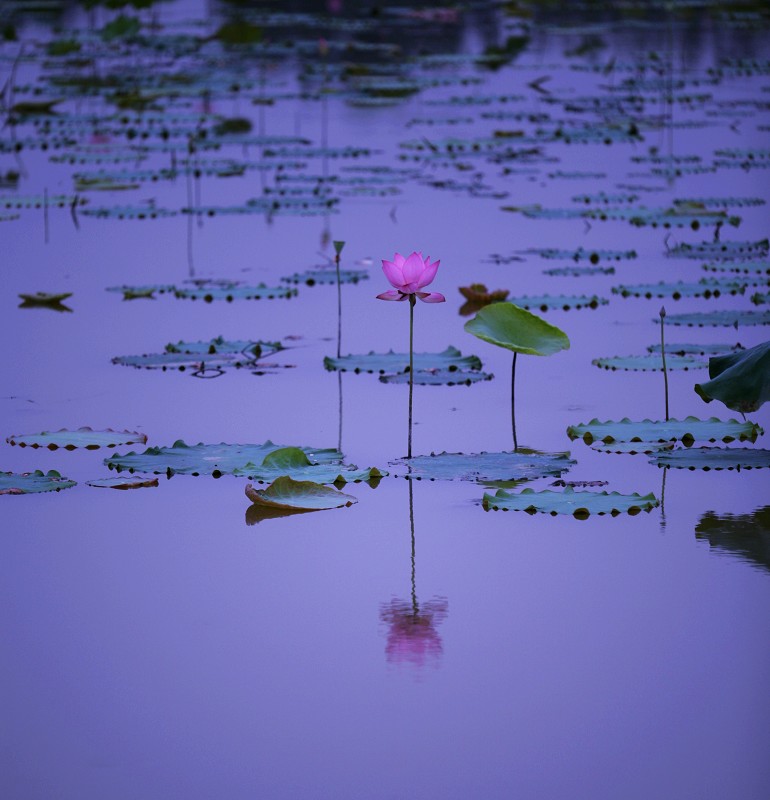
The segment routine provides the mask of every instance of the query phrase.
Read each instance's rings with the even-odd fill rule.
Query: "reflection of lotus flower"
[[[445,297],[437,292],[427,292],[419,291],[434,280],[440,261],[430,262],[429,256],[423,259],[421,252],[413,252],[407,259],[396,252],[393,261],[382,260],[383,271],[388,280],[396,288],[377,295],[377,299],[400,301],[406,300],[410,295],[414,295],[422,301],[430,303],[445,302]]]
[[[435,628],[447,616],[447,601],[443,598],[436,598],[424,604],[416,612],[413,603],[393,598],[389,604],[383,606],[380,613],[381,620],[389,625],[386,647],[387,661],[393,663],[407,663],[421,668],[429,662],[437,663],[443,651],[441,639]]]

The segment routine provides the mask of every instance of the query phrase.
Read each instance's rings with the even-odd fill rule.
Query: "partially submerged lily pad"
[[[681,441],[689,447],[695,441],[719,441],[730,442],[736,440],[754,442],[764,429],[753,423],[734,420],[723,421],[713,417],[704,421],[691,415],[682,420],[671,419],[664,421],[643,420],[635,421],[625,418],[619,421],[609,421],[602,422],[596,419],[567,428],[567,434],[571,440],[582,438],[585,443],[591,445],[595,440],[607,444],[614,442],[660,442]]]
[[[677,300],[683,297],[690,297],[717,298],[724,294],[737,295],[745,292],[745,283],[737,280],[727,281],[711,280],[705,279],[695,283],[676,282],[672,283],[661,282],[656,284],[623,285],[612,287],[611,291],[624,297],[669,298]]]
[[[334,370],[385,374],[409,371],[409,353],[377,353],[373,351],[366,355],[352,354],[338,358],[324,357],[324,365],[327,370]],[[463,356],[460,351],[451,345],[439,353],[414,353],[413,360],[415,372],[429,370],[480,370],[483,364],[476,355]]]
[[[607,370],[640,371],[663,371],[663,362],[661,354],[649,353],[640,355],[608,357],[593,359],[591,363],[596,366]],[[701,358],[688,355],[680,355],[669,353],[667,348],[666,353],[666,368],[672,370],[704,369],[706,365],[705,361]]]
[[[510,493],[500,488],[494,495],[485,492],[482,503],[484,509],[525,511],[529,513],[570,514],[578,518],[586,518],[591,514],[616,516],[624,512],[634,515],[642,511],[650,511],[660,503],[652,493],[643,496],[639,494],[624,495],[616,492],[603,492],[575,491],[566,486],[562,492],[547,490],[536,492],[531,489],[525,489],[518,493]]]
[[[764,449],[742,448],[727,448],[701,447],[703,448],[676,449],[666,453],[661,453],[650,460],[660,467],[668,467],[693,470],[700,469],[705,471],[712,470],[732,470],[770,468],[770,450]]]
[[[464,480],[485,483],[496,481],[520,481],[531,480],[547,476],[559,476],[576,464],[568,452],[556,453],[549,453],[521,448],[516,452],[446,453],[416,456],[410,459],[400,459],[390,464],[398,470],[393,476],[419,480]]]
[[[82,448],[91,450],[103,447],[111,448],[133,444],[145,444],[148,436],[137,432],[105,430],[94,430],[89,427],[82,427],[76,430],[62,429],[54,432],[45,431],[38,434],[13,435],[6,438],[7,443],[21,447],[44,448],[55,450],[60,448],[71,450]]]
[[[334,285],[337,281],[337,273],[335,269],[331,268],[320,268],[316,269],[310,269],[300,273],[295,273],[280,279],[291,284],[313,286],[317,284],[327,284]],[[344,283],[357,284],[359,281],[369,279],[369,274],[366,270],[341,269],[339,275],[340,283]]]
[[[216,300],[224,300],[228,302],[238,299],[252,300],[281,298],[287,299],[297,295],[297,290],[289,287],[269,287],[262,283],[255,286],[249,286],[234,283],[227,285],[208,285],[189,287],[175,288],[174,293],[177,298],[190,299],[194,300],[199,299],[209,302]]]
[[[744,413],[754,412],[770,399],[770,340],[754,347],[734,353],[712,357],[709,361],[709,375],[711,380],[702,384],[696,384],[694,389],[706,403],[714,399],[721,401],[730,409]]]
[[[609,301],[596,295],[589,296],[583,295],[578,296],[558,295],[544,295],[540,296],[526,296],[511,298],[510,302],[515,305],[526,310],[537,309],[543,312],[550,310],[565,310],[587,308],[595,309],[601,305],[607,305]]]
[[[665,351],[668,359],[669,354],[678,355],[698,355],[703,356],[720,355],[745,349],[739,342],[734,345],[720,344],[711,344],[671,343],[665,343]],[[647,346],[648,353],[661,353],[661,343]]]
[[[158,486],[158,477],[146,478],[126,476],[124,477],[110,477],[90,480],[86,481],[86,485],[97,488],[110,488],[120,490],[125,490]]]
[[[264,490],[254,489],[251,484],[247,484],[245,491],[246,495],[253,504],[294,512],[326,510],[352,505],[358,500],[351,495],[345,494],[335,489],[310,481],[296,481],[286,475],[278,478],[268,487]]]
[[[721,326],[738,328],[740,326],[766,325],[770,324],[770,310],[758,311],[747,311],[732,309],[708,312],[699,312],[676,314],[668,314],[663,320],[666,325],[696,327],[712,326],[717,327]],[[660,318],[652,320],[659,323]]]
[[[444,369],[430,369],[428,370],[415,370],[413,380],[414,385],[443,385],[447,386],[466,385],[493,379],[493,374],[465,369],[460,370]],[[393,384],[409,384],[409,371],[391,374],[381,374],[379,380],[384,383]]]
[[[0,495],[13,495],[57,491],[75,486],[77,482],[61,476],[59,472],[51,470],[46,473],[36,469],[34,472],[17,474],[10,472],[0,472]]]
[[[267,454],[259,465],[250,463],[232,470],[232,474],[249,478],[260,483],[272,481],[282,476],[288,476],[296,480],[311,480],[319,484],[343,484],[349,482],[372,481],[378,482],[386,474],[375,468],[360,470],[353,465],[322,463],[311,461],[303,450],[295,447],[285,447],[273,451]]]

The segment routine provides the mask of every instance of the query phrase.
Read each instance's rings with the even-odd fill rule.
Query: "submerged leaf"
[[[357,502],[357,498],[326,486],[310,481],[296,481],[287,476],[277,478],[266,490],[255,490],[250,483],[246,485],[245,492],[251,502],[258,505],[298,512],[309,511],[327,510],[351,505]]]
[[[566,486],[563,492],[548,490],[537,492],[531,489],[525,489],[518,493],[509,493],[502,489],[498,490],[495,495],[485,493],[482,502],[484,509],[525,511],[529,513],[570,514],[578,518],[586,518],[592,513],[600,515],[609,514],[616,516],[624,512],[634,515],[642,511],[649,511],[660,504],[652,493],[643,496],[638,494],[625,495],[615,492],[593,492],[585,491],[577,492]]]

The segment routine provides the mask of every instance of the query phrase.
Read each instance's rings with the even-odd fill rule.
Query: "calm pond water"
[[[0,174],[20,172],[17,186],[0,189],[4,201],[64,195],[89,200],[77,208],[7,208],[0,224],[3,270],[0,329],[8,348],[0,398],[2,471],[57,470],[78,484],[61,492],[1,497],[0,793],[11,800],[267,798],[766,798],[770,792],[767,744],[770,733],[770,566],[767,470],[661,470],[645,455],[604,454],[566,436],[566,427],[592,420],[663,418],[662,373],[597,369],[592,359],[643,354],[659,340],[658,312],[764,311],[749,299],[765,285],[715,297],[621,297],[611,287],[726,276],[701,270],[710,259],[673,258],[667,249],[714,240],[707,215],[699,231],[577,217],[582,208],[670,209],[686,198],[742,218],[739,227],[721,225],[721,242],[767,238],[767,185],[768,18],[734,18],[716,5],[689,13],[564,18],[557,11],[516,18],[492,2],[425,20],[425,5],[376,14],[356,3],[282,4],[285,12],[325,15],[283,18],[252,12],[263,43],[232,51],[215,40],[192,46],[238,16],[231,6],[177,1],[138,14],[144,39],[103,41],[117,12],[11,16],[19,39],[1,45],[2,73],[13,103],[60,100],[46,129],[28,108],[3,129]],[[345,486],[358,503],[331,511],[260,520],[244,494],[247,478],[178,475],[137,491],[103,491],[85,483],[112,475],[103,459],[145,446],[70,451],[10,447],[5,437],[86,426],[142,432],[150,445],[265,442],[344,450],[346,463],[392,471],[407,446],[407,386],[382,384],[375,375],[326,371],[323,357],[337,354],[337,291],[334,285],[301,286],[292,299],[195,302],[166,293],[127,301],[110,286],[186,285],[190,277],[280,286],[284,277],[333,262],[332,240],[344,240],[341,268],[366,270],[369,278],[342,286],[342,354],[408,350],[408,305],[376,301],[388,287],[379,260],[418,249],[442,262],[433,285],[448,302],[415,307],[415,350],[475,354],[495,378],[469,386],[415,386],[414,453],[510,451],[510,354],[464,332],[459,287],[479,283],[522,296],[597,295],[606,305],[541,313],[568,334],[572,348],[551,357],[517,360],[517,426],[520,445],[574,458],[563,480],[607,482],[595,491],[653,493],[660,504],[648,513],[575,517],[483,510],[481,482],[386,479]],[[217,338],[282,342],[260,370],[227,368],[217,379],[112,364],[113,357],[163,352],[167,343]],[[241,176],[184,179],[190,118],[210,129],[223,119],[248,118],[252,136],[303,137],[309,144],[265,140],[194,153],[194,169],[225,159],[248,167]],[[50,82],[55,76],[108,76],[124,89],[130,77],[170,135],[127,138],[111,100]],[[666,327],[667,342],[753,346],[768,339],[766,325]],[[707,370],[669,370],[671,416],[739,418],[718,402],[706,405],[693,390]],[[317,185],[338,200],[328,213],[224,213],[280,187],[313,204]],[[525,251],[535,248],[635,251],[637,258],[598,263],[615,274],[547,275],[544,270],[590,264]],[[58,154],[87,159],[166,142],[178,151],[133,150],[128,162],[71,164],[51,159]],[[70,293],[67,311],[18,306],[20,293]],[[101,170],[136,188],[93,192],[73,175]],[[176,213],[145,220],[115,218],[115,208],[151,207]],[[48,42],[79,42],[80,52],[46,57]],[[174,99],[161,75],[187,75]],[[448,137],[456,138],[469,153],[442,154]],[[59,124],[69,142],[43,151]],[[218,208],[215,216],[181,214],[189,206]],[[552,487],[554,475],[523,484],[539,491]],[[495,44],[499,60],[480,64],[478,57]],[[367,148],[372,154],[346,158],[340,148]],[[749,418],[768,430],[766,406]],[[599,141],[565,143],[565,132]]]

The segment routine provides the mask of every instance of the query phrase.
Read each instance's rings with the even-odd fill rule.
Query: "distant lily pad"
[[[347,506],[357,502],[356,498],[332,488],[310,481],[296,481],[287,476],[277,478],[266,490],[256,490],[248,483],[245,492],[251,503],[275,509],[282,509],[295,512],[327,510]]]
[[[313,286],[317,284],[327,284],[334,285],[337,281],[337,274],[335,269],[331,268],[321,268],[317,269],[312,269],[281,278],[285,282],[297,285],[302,285]],[[369,278],[369,273],[364,270],[341,269],[339,277],[340,283],[346,283],[357,284],[360,280],[365,280]]]
[[[107,287],[107,291],[123,293],[123,300],[146,299],[153,299],[156,292],[160,294],[174,291],[175,287],[173,285],[155,284],[154,285],[134,286],[127,286],[127,285],[112,287]]]
[[[271,299],[287,299],[297,295],[297,290],[289,287],[269,287],[264,284],[259,284],[255,286],[247,286],[239,284],[232,284],[228,285],[207,285],[191,287],[175,288],[174,293],[177,298],[190,299],[195,300],[199,299],[209,302],[216,300],[223,300],[230,302],[237,299],[248,300]]]
[[[33,472],[17,474],[10,472],[0,472],[0,495],[13,495],[57,491],[75,486],[76,482],[67,478],[62,477],[60,473],[54,470],[44,473],[38,469]]]
[[[730,261],[719,263],[701,265],[705,271],[723,273],[735,273],[748,276],[752,278],[770,280],[770,261],[766,260],[754,260],[750,261]]]
[[[694,389],[706,403],[716,398],[731,409],[745,414],[756,411],[766,402],[770,400],[770,340],[754,347],[734,353],[712,357],[709,361],[709,375],[711,380],[702,384],[696,384]]]
[[[446,453],[416,456],[411,459],[400,459],[390,464],[399,471],[393,473],[397,477],[420,480],[463,480],[484,483],[495,481],[518,481],[531,480],[548,476],[559,476],[570,468],[576,463],[567,452],[559,453],[549,453],[521,448],[516,452]]]
[[[72,296],[72,292],[58,293],[37,292],[32,294],[26,293],[18,294],[19,298],[23,300],[24,304],[28,306],[55,307],[59,307],[67,299]]]
[[[660,354],[648,353],[649,354],[627,356],[623,357],[619,356],[593,359],[591,363],[596,366],[607,370],[640,371],[663,371],[663,361]],[[705,369],[706,365],[704,359],[688,355],[678,355],[671,353],[666,350],[666,369],[674,370]]]
[[[574,266],[561,267],[543,270],[543,274],[551,276],[561,276],[578,277],[588,275],[614,275],[616,271],[614,267],[584,266],[586,267]]]
[[[770,467],[770,450],[747,448],[725,448],[703,447],[702,448],[678,449],[655,456],[651,461],[660,467],[667,467],[687,469],[692,470],[701,469],[705,471],[712,470],[727,470],[756,469]]]
[[[697,355],[702,356],[721,355],[745,349],[739,343],[735,345],[717,344],[666,343],[665,348],[667,359],[669,354],[678,355]],[[653,353],[661,353],[661,345],[658,343],[647,347],[648,352]]]
[[[445,369],[431,369],[429,370],[415,370],[413,381],[415,385],[443,385],[447,386],[466,385],[493,379],[493,374],[463,369],[459,370]],[[409,384],[409,371],[391,374],[381,374],[379,380],[384,383],[393,384]]]
[[[582,261],[587,261],[595,265],[603,261],[616,261],[629,260],[637,258],[637,253],[633,250],[626,251],[614,250],[589,250],[581,247],[574,250],[569,250],[550,248],[531,248],[522,252],[529,253],[535,253],[546,259],[572,260],[578,263]]]
[[[207,444],[187,445],[181,439],[169,447],[150,447],[142,453],[131,452],[124,455],[115,454],[103,462],[112,470],[172,475],[176,474],[220,476],[224,474],[231,474],[237,469],[262,463],[266,455],[287,445],[277,445],[268,440],[263,444]],[[341,452],[333,448],[321,449],[302,447],[302,451],[314,462],[320,464],[340,463],[343,457]]]
[[[573,309],[589,308],[594,309],[602,305],[607,305],[609,301],[596,295],[589,296],[583,295],[578,296],[558,295],[543,295],[541,296],[523,296],[510,298],[509,302],[527,310],[539,310],[543,312],[550,310],[562,310],[567,311]]]
[[[152,487],[158,487],[158,478],[146,478],[126,476],[127,477],[110,477],[85,481],[87,485],[96,488],[109,488],[123,490]]]
[[[689,416],[682,420],[655,421],[651,420],[635,421],[625,418],[619,421],[609,421],[601,422],[596,419],[567,428],[567,434],[571,440],[582,438],[585,443],[591,445],[595,440],[607,444],[614,442],[660,442],[681,441],[689,447],[695,441],[719,441],[730,442],[736,440],[754,442],[763,431],[761,427],[751,422],[740,422],[733,419],[724,422],[714,417],[704,420]]]
[[[675,442],[654,442],[633,441],[629,442],[613,442],[609,443],[595,442],[590,446],[592,451],[608,454],[640,455],[641,454],[648,455],[659,452],[663,450],[671,450],[675,446]]]
[[[232,474],[249,478],[260,483],[270,482],[282,476],[288,476],[296,480],[311,480],[320,484],[343,484],[348,482],[377,481],[386,474],[375,468],[360,470],[354,465],[319,463],[310,460],[304,450],[294,447],[285,447],[273,451],[267,454],[259,465],[250,463],[232,470]]]
[[[6,438],[7,443],[21,447],[42,448],[53,450],[61,448],[68,450],[80,448],[92,450],[104,447],[112,448],[132,444],[145,444],[148,436],[137,432],[105,430],[94,430],[89,427],[83,427],[76,430],[61,429],[55,432],[43,432],[38,434],[14,435]]]
[[[327,370],[334,370],[385,374],[390,373],[407,372],[409,368],[409,353],[401,354],[390,351],[386,353],[370,353],[366,355],[349,355],[338,358],[324,357],[324,365]],[[413,360],[415,372],[429,370],[481,370],[482,364],[478,356],[464,356],[455,348],[450,346],[440,353],[414,353]]]
[[[702,280],[694,283],[679,282],[669,283],[663,282],[652,284],[623,285],[612,287],[611,291],[624,297],[669,298],[677,300],[683,297],[692,297],[717,298],[724,294],[737,295],[745,292],[745,284],[737,280],[728,281],[710,280]]]
[[[566,486],[562,492],[548,490],[537,492],[531,489],[525,489],[518,493],[509,493],[502,489],[498,490],[495,495],[485,493],[482,502],[484,509],[525,511],[529,513],[570,514],[578,518],[586,518],[591,514],[616,516],[624,512],[634,515],[642,511],[649,511],[660,504],[652,493],[643,496],[639,494],[624,495],[616,492],[603,492],[575,491]]]
[[[683,243],[667,249],[666,255],[670,257],[680,257],[694,259],[701,259],[705,261],[734,261],[744,259],[754,259],[765,258],[770,250],[770,243],[768,239],[753,241],[710,241],[693,244]]]
[[[758,311],[724,310],[709,312],[699,312],[676,314],[668,314],[664,319],[664,324],[676,326],[700,327],[709,326],[717,327],[721,326],[738,328],[739,326],[770,325],[770,310]],[[657,317],[653,322],[660,322]]]

